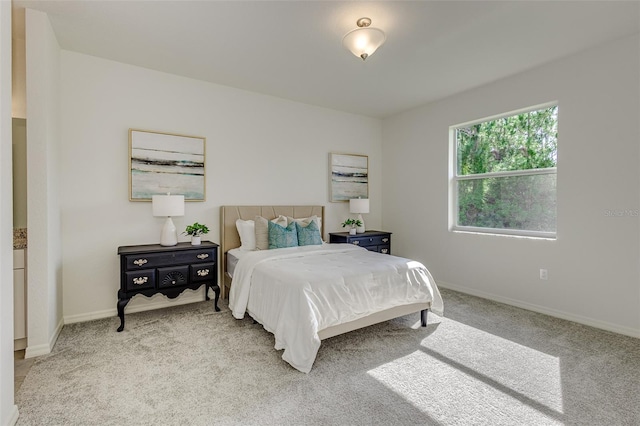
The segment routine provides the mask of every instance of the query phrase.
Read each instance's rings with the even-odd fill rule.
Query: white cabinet
[[[13,263],[14,267],[13,272],[14,294],[14,350],[26,349],[26,339],[27,335],[26,330],[26,278],[25,249],[18,249],[13,251]]]

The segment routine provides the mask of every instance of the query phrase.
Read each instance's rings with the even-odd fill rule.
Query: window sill
[[[531,231],[517,231],[503,230],[489,229],[463,228],[456,227],[449,230],[453,233],[487,236],[502,237],[521,239],[526,239],[550,241],[557,241],[557,235],[550,233],[539,233]]]

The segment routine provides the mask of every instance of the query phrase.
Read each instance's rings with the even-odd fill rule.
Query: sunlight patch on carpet
[[[485,420],[500,418],[504,424],[525,422],[529,424],[563,424],[564,420],[560,362],[559,358],[451,320],[446,327],[451,329],[423,340],[420,350],[379,366],[369,371],[369,375],[425,413],[439,421],[448,422],[454,420],[466,423],[481,423]],[[452,345],[439,345],[438,338],[455,339],[457,335],[465,337]],[[438,407],[448,407],[446,413]]]

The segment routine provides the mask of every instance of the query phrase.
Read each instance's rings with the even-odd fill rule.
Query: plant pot
[[[352,228],[349,230],[349,234],[351,235],[355,235],[357,230],[355,229],[357,228]]]
[[[192,236],[191,239],[191,245],[198,246],[196,245],[201,245],[201,236]]]

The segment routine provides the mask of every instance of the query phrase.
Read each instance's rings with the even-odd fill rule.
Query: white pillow
[[[254,220],[248,220],[236,219],[236,226],[240,237],[241,245],[240,249],[242,250],[249,251],[256,250],[255,228],[255,224]]]
[[[322,231],[322,218],[315,215],[309,217],[305,218],[297,218],[287,217],[288,223],[292,221],[298,222],[299,223],[303,226],[307,226],[310,222],[311,220],[315,221],[317,226],[321,233]]]
[[[255,218],[255,245],[257,250],[269,250],[268,231],[268,221],[265,217],[257,216]],[[274,223],[286,228],[288,224],[287,217],[280,215],[276,218],[270,221]]]

